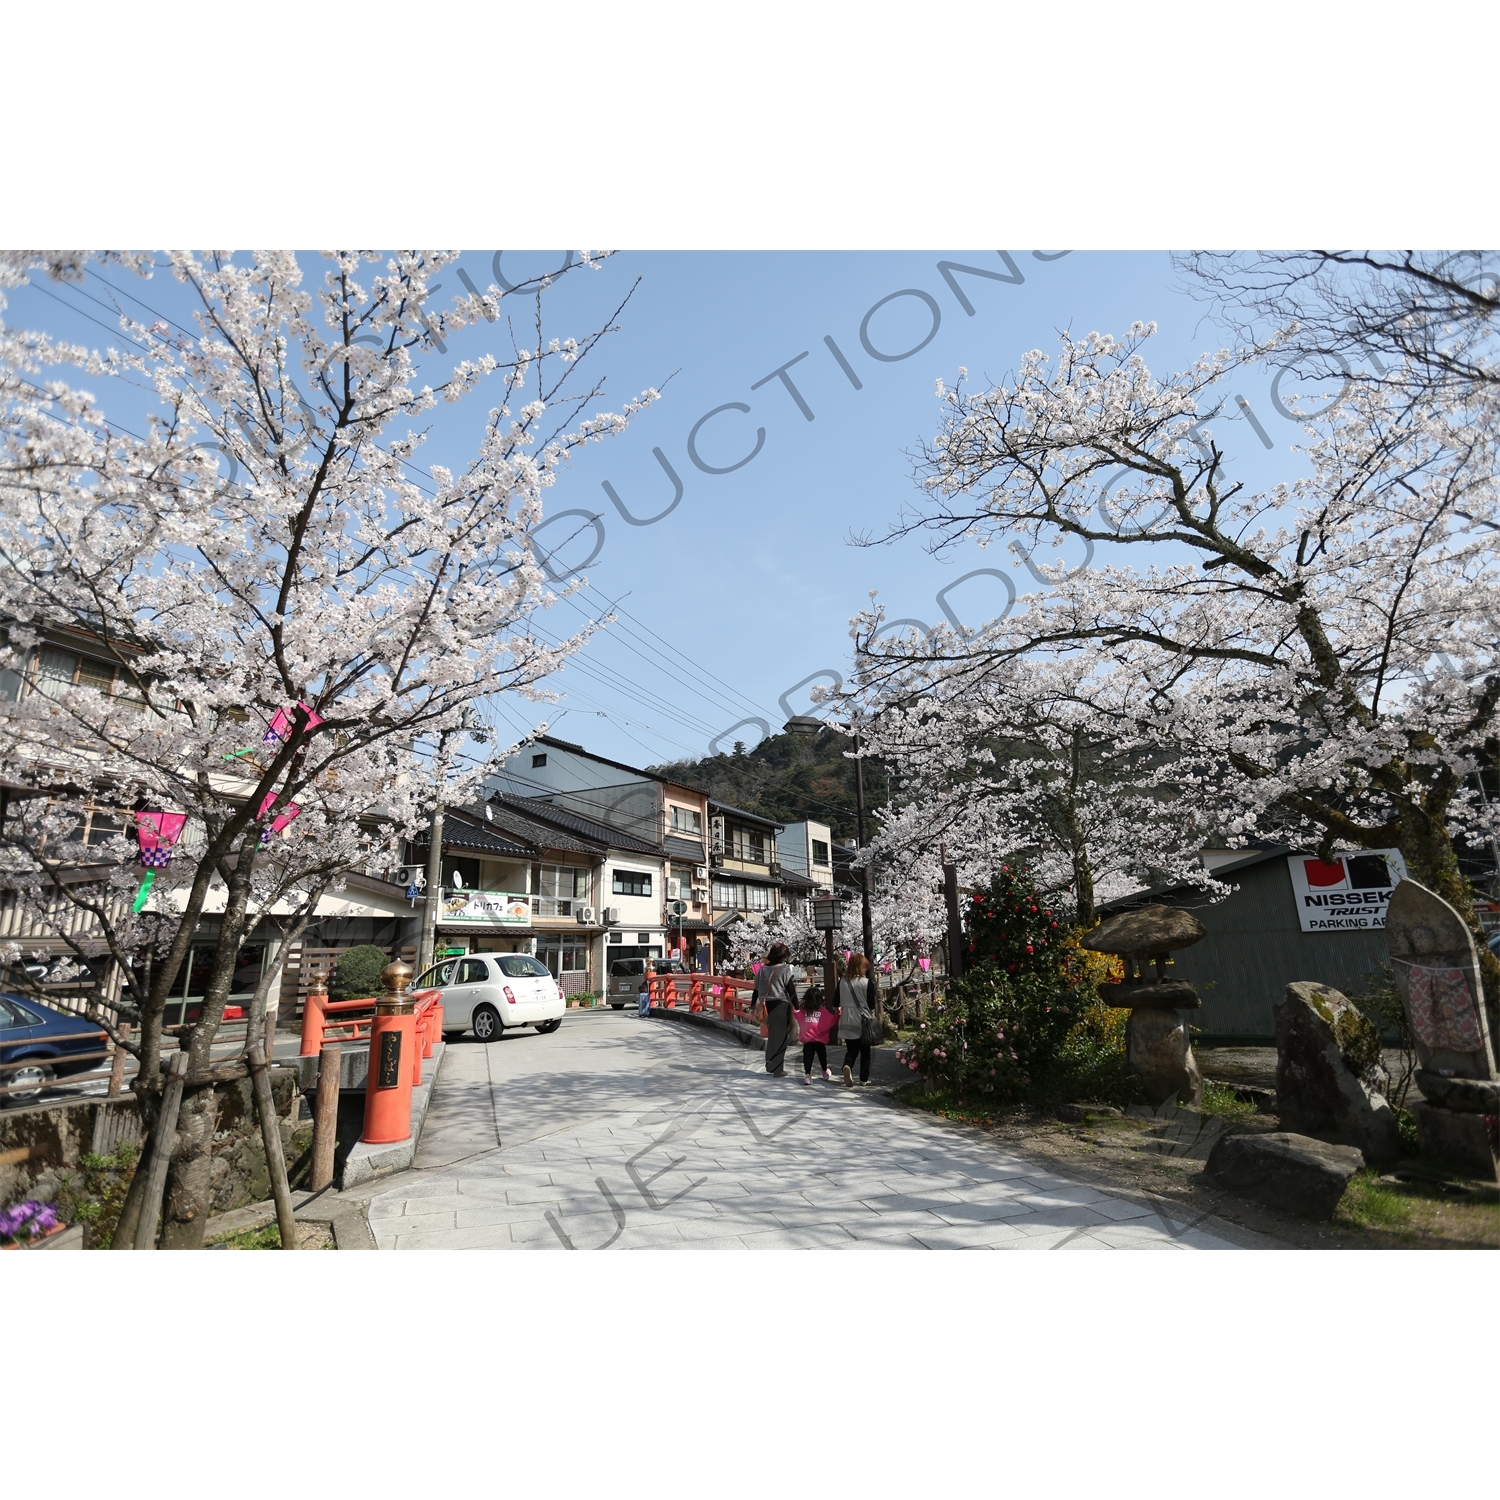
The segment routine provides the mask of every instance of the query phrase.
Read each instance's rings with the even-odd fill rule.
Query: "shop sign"
[[[524,895],[458,889],[443,891],[438,921],[444,924],[466,923],[529,926],[531,919],[530,897]]]

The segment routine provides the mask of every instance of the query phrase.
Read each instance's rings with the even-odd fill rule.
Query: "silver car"
[[[610,964],[608,984],[607,1003],[616,1010],[636,1005],[643,982],[643,976],[647,960],[637,957],[612,960]],[[684,964],[677,959],[653,959],[652,964],[657,975],[682,975],[688,972]]]
[[[529,1025],[542,1035],[557,1031],[567,1008],[563,993],[545,966],[530,954],[494,953],[446,959],[426,970],[411,987],[413,995],[435,990],[441,994],[444,1011],[443,1027],[445,1040],[471,1031],[480,1040],[489,1043],[508,1029]]]

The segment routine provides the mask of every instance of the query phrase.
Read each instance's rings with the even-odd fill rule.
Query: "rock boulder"
[[[1349,1146],[1332,1144],[1294,1133],[1282,1132],[1267,1134],[1229,1134],[1218,1139],[1205,1165],[1210,1178],[1223,1188],[1252,1197],[1272,1207],[1310,1218],[1324,1220],[1331,1218],[1351,1178],[1366,1165],[1361,1151]]]
[[[1373,1163],[1384,1165],[1396,1160],[1401,1153],[1396,1115],[1377,1088],[1380,1051],[1378,1032],[1353,1003],[1336,990],[1315,983],[1297,982],[1288,985],[1284,997],[1274,1008],[1278,1056],[1277,1079],[1278,1110],[1282,1123],[1291,1130],[1357,1148]]]

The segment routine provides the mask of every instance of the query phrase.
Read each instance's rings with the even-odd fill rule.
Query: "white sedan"
[[[480,1041],[493,1041],[506,1029],[530,1025],[543,1035],[558,1030],[566,1009],[564,995],[546,967],[531,955],[498,952],[446,959],[425,971],[411,987],[412,994],[439,991],[444,1009],[443,1027],[445,1040],[471,1030]]]

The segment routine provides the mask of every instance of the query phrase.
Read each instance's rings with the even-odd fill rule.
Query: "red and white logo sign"
[[[1407,875],[1400,850],[1386,849],[1336,855],[1329,862],[1310,855],[1291,855],[1287,861],[1301,929],[1306,932],[1383,929],[1390,896],[1396,884]]]

